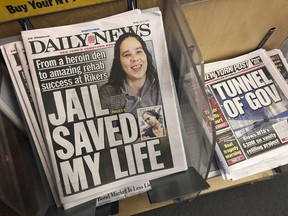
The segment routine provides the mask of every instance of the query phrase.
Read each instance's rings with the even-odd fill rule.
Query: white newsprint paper
[[[104,20],[100,20],[65,26],[27,31],[22,32],[23,43],[25,48],[40,114],[61,202],[65,208],[71,203],[80,203],[81,200],[94,199],[113,191],[121,190],[131,184],[148,181],[163,176],[186,170],[187,166],[177,109],[177,101],[168,56],[162,21],[162,15],[160,11],[126,15]]]

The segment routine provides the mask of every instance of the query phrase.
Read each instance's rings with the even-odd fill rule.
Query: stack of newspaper
[[[206,89],[213,112],[214,119],[216,127],[216,152],[220,168],[224,179],[235,180],[241,178],[263,171],[275,168],[288,163],[288,89],[287,85],[288,81],[288,68],[287,63],[283,55],[279,49],[272,50],[268,52],[263,49],[259,49],[250,53],[231,59],[205,64],[205,83]]]
[[[21,110],[18,104],[17,98],[14,91],[13,86],[11,83],[11,79],[9,78],[9,74],[4,60],[1,56],[0,61],[0,112],[4,114],[17,128],[25,134],[26,134],[26,131],[22,117]],[[10,43],[12,41],[21,39],[20,38],[20,36],[15,36],[7,38],[1,39],[0,40],[0,44]]]
[[[32,140],[35,145],[56,203],[68,209],[93,199],[100,205],[152,189],[148,181],[156,178],[187,170],[187,166],[177,106],[177,100],[167,52],[161,13],[157,8],[144,11],[134,10],[102,19],[78,24],[25,31],[21,33],[22,39],[1,45],[1,50],[4,57]]]

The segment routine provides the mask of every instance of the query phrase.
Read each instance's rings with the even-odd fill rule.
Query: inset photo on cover
[[[153,106],[149,107],[141,108],[137,110],[139,127],[140,128],[141,140],[151,139],[166,136],[166,130],[164,118],[162,105],[158,105],[160,106]]]

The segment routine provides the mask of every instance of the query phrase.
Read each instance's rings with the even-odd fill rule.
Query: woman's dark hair
[[[157,111],[153,110],[147,110],[143,112],[142,116],[143,118],[144,114],[148,114],[148,115],[156,117],[157,121],[158,119],[159,121],[160,115]]]
[[[111,84],[117,88],[121,88],[120,87],[125,79],[125,73],[122,68],[120,60],[120,47],[122,43],[125,39],[129,37],[133,37],[139,41],[147,57],[147,70],[146,75],[151,78],[154,77],[157,81],[158,84],[158,78],[156,69],[154,66],[152,56],[150,52],[148,50],[146,44],[140,36],[132,32],[128,32],[130,33],[125,33],[121,35],[118,39],[115,44],[114,51],[114,58],[111,69],[110,76],[108,82],[110,84]]]

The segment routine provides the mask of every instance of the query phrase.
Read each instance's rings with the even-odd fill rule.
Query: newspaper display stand
[[[72,1],[81,4],[81,8],[69,7],[70,1],[59,1],[68,5],[59,12],[52,11],[47,12],[44,8],[38,9],[42,13],[32,15],[28,13],[16,13],[7,20],[1,19],[1,37],[17,35],[27,24],[23,19],[19,25],[19,19],[28,18],[35,28],[64,25],[96,19],[122,12],[128,9],[133,9],[130,4],[132,2],[141,9],[158,6],[163,10],[166,35],[170,58],[178,93],[179,105],[183,121],[183,129],[186,135],[187,157],[190,168],[186,175],[177,175],[151,182],[153,190],[146,194],[139,194],[136,198],[132,197],[95,209],[95,201],[88,202],[76,209],[68,215],[110,215],[114,214],[123,215],[135,214],[175,202],[193,198],[197,196],[199,191],[197,188],[179,188],[179,191],[173,190],[162,190],[161,185],[170,184],[184,186],[183,181],[204,180],[204,187],[209,185],[205,182],[208,174],[215,143],[213,125],[211,114],[203,88],[203,60],[190,29],[192,28],[206,62],[232,57],[246,52],[255,49],[267,31],[272,28],[277,27],[275,32],[264,48],[271,49],[279,46],[288,35],[288,28],[283,28],[285,20],[283,17],[287,16],[286,7],[279,8],[279,2],[273,2],[268,9],[262,0],[233,2],[230,6],[230,1],[210,1],[184,0],[140,0],[136,1],[126,0],[109,0],[102,4],[97,4],[98,1],[91,1],[84,2]],[[3,175],[0,182],[0,191],[1,199],[20,215],[44,215],[63,216],[68,214],[59,208],[53,207],[50,194],[42,172],[42,187],[38,194],[32,187],[22,187],[25,181],[31,183],[39,183],[39,176],[32,180],[28,173],[21,172],[21,165],[32,170],[36,173],[41,169],[40,162],[34,154],[37,164],[19,163],[24,160],[24,154],[29,157],[32,153],[20,150],[22,157],[13,156],[17,149],[17,145],[12,145],[19,142],[16,138],[17,130],[1,113],[0,118],[0,145],[2,149],[0,153],[0,165],[7,174]],[[202,193],[206,193],[273,176],[273,171],[258,174],[244,180],[235,182],[227,181],[223,183],[222,176],[207,180],[211,187]],[[25,204],[27,200],[31,205],[39,207],[32,212],[25,212]],[[2,1],[2,3],[18,5],[27,1]],[[259,23],[255,17],[263,17],[263,13],[270,16]],[[237,14],[227,13],[229,7],[233,9],[237,8]],[[162,202],[161,205],[150,205],[151,202]],[[28,200],[27,193],[35,198]],[[281,5],[287,5],[286,1],[282,0]],[[199,178],[191,179],[190,174]],[[248,2],[250,10],[246,10]],[[193,22],[193,28],[188,26]],[[18,161],[17,166],[12,163]],[[200,4],[189,5],[196,2]],[[214,33],[209,35],[209,30]],[[28,138],[24,137],[26,143]],[[43,195],[42,190],[47,193]],[[16,19],[14,15],[19,15]]]
[[[206,179],[209,173],[210,167],[213,160],[213,150],[215,146],[214,135],[214,125],[212,119],[208,101],[204,88],[202,79],[203,75],[203,60],[196,42],[186,20],[182,8],[183,2],[177,1],[168,1],[165,6],[164,15],[164,23],[171,64],[178,95],[180,114],[183,121],[183,128],[185,136],[186,154],[189,167],[188,173],[190,173],[187,178],[187,173],[182,174],[177,174],[171,179],[168,177],[151,181],[152,190],[148,192],[150,202],[165,201],[169,199],[181,200],[188,198],[184,195],[190,195],[197,192],[200,192],[198,187],[193,187],[193,182],[200,180],[199,177]],[[174,186],[167,189],[164,185],[168,182]],[[199,174],[198,178],[194,173]],[[190,2],[186,1],[186,4]],[[179,190],[177,192],[175,188]]]
[[[204,89],[203,80],[203,60],[200,52],[183,12],[182,6],[196,1],[190,1],[168,0],[170,1],[158,1],[164,5],[163,16],[166,36],[170,59],[179,101],[179,114],[182,120],[182,129],[185,133],[185,143],[187,160],[189,167],[187,172],[181,173],[151,181],[152,190],[148,192],[150,203],[155,203],[169,200],[173,202],[176,202],[197,197],[200,191],[209,187],[206,181],[210,168],[213,156],[215,143],[214,139],[215,133],[212,115]],[[118,204],[113,203],[96,209],[95,213],[95,202],[90,201],[73,209],[69,212],[65,212],[55,206],[51,202],[51,195],[46,182],[42,183],[46,195],[41,199],[46,199],[41,211],[47,207],[47,202],[51,206],[45,215],[90,215],[94,213],[95,215],[107,215],[117,213]],[[170,191],[162,185],[172,185],[176,187],[170,187]],[[196,182],[203,187],[199,188],[192,186]],[[34,203],[42,201],[36,199]],[[5,187],[1,183],[0,188]],[[24,196],[19,199],[25,200]],[[127,1],[133,2],[135,7],[135,1]],[[123,0],[118,1],[124,3]],[[23,19],[21,24],[23,27]],[[34,170],[37,171],[35,165]],[[104,4],[110,4],[109,2]],[[4,197],[3,201],[6,201]]]

